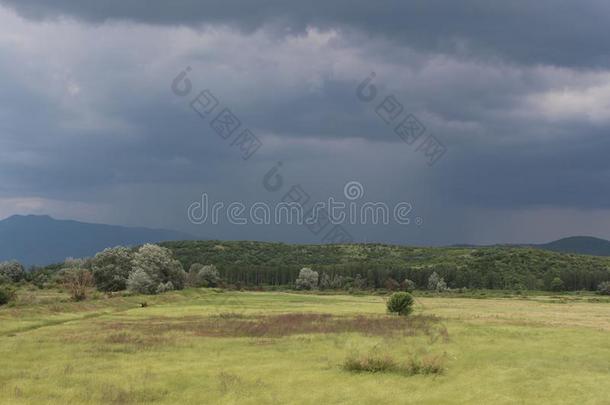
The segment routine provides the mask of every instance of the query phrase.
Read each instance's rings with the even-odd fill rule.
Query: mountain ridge
[[[16,260],[27,266],[34,265],[46,265],[63,261],[67,257],[88,257],[106,248],[119,245],[128,246],[135,246],[143,244],[185,240],[197,240],[194,236],[178,231],[140,227],[132,227],[84,222],[68,219],[55,219],[48,215],[30,215],[13,215],[0,221],[0,261]],[[610,256],[610,241],[600,238],[588,236],[570,236],[542,244],[498,244],[485,246],[468,244],[457,244],[449,247],[467,247],[471,248],[494,247],[529,247],[561,253],[601,256]]]
[[[105,248],[119,245],[130,246],[176,240],[193,240],[193,236],[186,233],[171,230],[89,223],[65,219],[55,219],[47,215],[13,215],[0,221],[0,261],[9,260],[16,260],[27,266],[34,265],[46,265],[62,261],[67,257],[84,257],[91,256]]]

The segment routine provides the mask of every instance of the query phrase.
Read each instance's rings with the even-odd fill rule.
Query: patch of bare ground
[[[440,322],[440,318],[428,315],[416,315],[408,317],[388,316],[362,316],[350,317],[311,313],[290,313],[267,316],[259,315],[244,316],[239,314],[223,314],[208,317],[160,318],[151,318],[141,321],[132,321],[112,322],[102,326],[117,331],[128,331],[158,336],[165,333],[176,332],[184,332],[207,337],[242,337],[275,338],[294,335],[308,334],[355,333],[373,336],[389,336],[398,335],[405,336],[424,335],[428,336],[433,340],[441,339],[446,342],[449,337],[446,327]]]

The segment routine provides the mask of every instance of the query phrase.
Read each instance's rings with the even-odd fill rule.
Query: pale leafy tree
[[[0,281],[13,282],[18,282],[22,280],[25,275],[25,271],[23,266],[19,262],[15,261],[8,261],[0,263]]]
[[[411,293],[412,292],[416,289],[416,283],[413,281],[409,279],[405,279],[401,284],[402,289],[407,292]]]
[[[127,285],[127,280],[132,269],[133,253],[130,249],[119,246],[113,248],[109,248],[95,255],[91,262],[91,266],[95,283],[97,288],[102,291],[120,291],[126,289]]]
[[[323,290],[326,289],[331,288],[331,283],[332,283],[331,279],[327,273],[322,273],[322,274],[320,277],[319,284],[319,288]]]
[[[88,266],[88,259],[84,258],[79,258],[67,257],[64,261],[63,265],[62,267],[66,269],[81,268],[87,268]]]
[[[346,278],[340,275],[336,274],[335,274],[332,279],[330,283],[330,288],[335,289],[340,289],[344,288],[347,282]]]
[[[64,287],[69,293],[72,299],[78,301],[86,299],[88,290],[93,287],[93,276],[89,270],[78,268],[69,268],[62,271],[61,280]]]
[[[174,290],[175,289],[172,282],[170,281],[166,282],[168,283],[161,283],[157,286],[156,291],[157,294]]]
[[[318,280],[319,276],[317,272],[309,268],[302,268],[299,273],[298,277],[296,281],[296,289],[303,289],[310,290],[316,288],[318,284]]]
[[[171,281],[172,284],[175,289],[183,289],[186,279],[186,275],[179,261],[175,260],[170,250],[153,244],[145,244],[134,254],[133,263],[133,271],[143,270],[154,283],[155,287],[154,292],[161,283],[165,284]]]
[[[151,294],[156,293],[158,288],[162,283],[155,283],[151,277],[147,273],[147,272],[140,268],[135,270],[130,274],[126,283],[128,290],[135,293],[144,294]]]
[[[610,295],[610,281],[604,281],[598,285],[598,293],[604,295]]]
[[[204,287],[214,287],[218,286],[220,279],[219,273],[217,269],[214,265],[206,265],[201,268],[198,273],[198,280],[200,285]]]
[[[430,290],[434,290],[438,292],[441,292],[446,290],[447,289],[447,285],[443,278],[439,276],[436,272],[433,272],[430,276],[428,280],[428,289]]]

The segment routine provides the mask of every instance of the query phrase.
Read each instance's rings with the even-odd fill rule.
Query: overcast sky
[[[325,238],[301,226],[191,224],[186,209],[206,192],[212,201],[277,202],[297,183],[315,200],[343,197],[346,182],[361,182],[365,201],[410,202],[413,222],[408,225],[345,225],[354,240],[426,245],[466,243],[542,242],[570,235],[610,236],[610,3],[606,0],[475,1],[395,0],[377,2],[360,0],[290,1],[109,0],[101,2],[33,0],[0,0],[0,216],[32,213],[93,222],[179,229],[204,238],[273,240],[318,243]],[[227,107],[242,124],[225,140],[210,126],[215,116]],[[411,113],[426,129],[411,145],[396,134],[393,129]],[[189,104],[205,88],[218,100],[218,108],[202,119]],[[238,139],[247,128],[262,144],[246,161]],[[264,176],[279,162],[283,188],[273,192],[263,185]],[[384,114],[378,107],[391,95],[401,115]],[[433,139],[446,152],[437,160],[425,152]],[[174,92],[171,83],[188,67],[189,92],[183,80]],[[374,71],[373,88],[359,86]]]

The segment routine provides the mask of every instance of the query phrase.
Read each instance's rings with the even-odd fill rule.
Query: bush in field
[[[14,297],[14,292],[8,288],[6,287],[0,287],[0,306],[9,303]]]
[[[175,260],[170,250],[161,247],[157,245],[149,244],[145,244],[134,254],[133,261],[133,272],[140,270],[147,274],[148,278],[154,283],[154,287],[151,293],[155,292],[158,285],[162,283],[166,284],[171,281],[175,289],[183,289],[186,279],[186,275],[179,261]],[[137,277],[142,280],[141,271]]]
[[[405,291],[409,293],[413,292],[416,288],[416,286],[415,282],[409,279],[405,279],[401,284],[401,288]]]
[[[391,295],[387,302],[387,310],[391,313],[396,313],[403,316],[409,315],[413,310],[413,305],[414,301],[412,295],[406,292],[398,292]]]
[[[157,283],[149,276],[147,272],[142,269],[135,269],[129,276],[126,285],[127,285],[127,289],[131,292],[143,294],[153,294],[157,292],[157,288],[162,283]]]
[[[190,268],[188,276],[188,280],[190,285],[197,287],[217,287],[221,281],[219,273],[217,269],[214,265],[203,265],[198,263],[194,263]]]
[[[111,292],[125,290],[127,287],[127,280],[132,269],[133,254],[130,249],[123,247],[116,247],[107,249],[95,255],[91,262],[91,266],[96,287],[102,291]]]
[[[4,279],[5,281],[12,282],[17,282],[21,281],[24,277],[25,273],[24,267],[20,263],[16,261],[9,261],[0,263],[0,279]]]
[[[610,295],[610,281],[606,281],[601,283],[600,283],[597,290],[599,294],[604,295]]]
[[[405,375],[419,375],[442,374],[444,371],[443,360],[441,356],[427,356],[422,359],[411,357],[407,362],[398,362],[388,354],[383,354],[372,351],[366,355],[350,354],[344,361],[342,366],[344,370],[352,372],[363,373],[395,373]]]
[[[344,370],[352,372],[366,372],[371,373],[392,372],[396,372],[400,370],[400,366],[393,358],[388,355],[383,356],[379,355],[370,354],[366,356],[358,356],[352,354],[346,358],[342,366]]]
[[[72,299],[76,301],[81,301],[86,299],[88,289],[93,287],[93,277],[90,271],[84,269],[74,268],[62,270],[61,279],[62,284],[69,293]]]
[[[442,292],[446,290],[447,289],[447,285],[443,278],[439,276],[436,272],[433,272],[430,276],[428,280],[428,288],[429,290],[433,290],[438,292]]]
[[[552,291],[554,291],[558,292],[563,290],[564,288],[564,284],[561,278],[557,277],[556,277],[551,281],[550,286]]]
[[[317,272],[312,270],[309,268],[302,268],[299,273],[298,277],[296,281],[296,289],[310,290],[316,288],[318,284],[318,278],[319,276]]]

